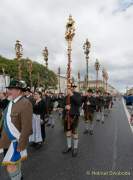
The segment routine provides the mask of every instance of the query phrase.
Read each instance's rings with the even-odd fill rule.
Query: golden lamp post
[[[38,71],[37,76],[37,86],[39,89],[40,85],[40,73]]]
[[[31,88],[32,86],[32,74],[33,66],[32,61],[28,58],[27,57],[28,70],[29,74],[30,86]]]
[[[19,40],[17,40],[15,46],[16,58],[18,62],[18,79],[21,80],[22,78],[22,73],[21,60],[23,53],[23,49],[21,44]]]
[[[42,53],[43,55],[46,66],[47,69],[48,67],[48,58],[49,52],[48,54],[48,49],[49,48],[45,47]]]
[[[60,78],[61,70],[59,66],[58,71],[58,79],[59,89],[59,93],[61,93],[60,80]]]
[[[6,87],[6,78],[5,69],[6,68],[2,67],[2,71],[4,80],[5,86]],[[5,87],[6,92],[7,90]]]
[[[75,26],[75,21],[73,19],[71,15],[70,15],[67,22],[66,27],[65,38],[67,42],[68,46],[67,53],[68,57],[67,72],[67,94],[68,92],[67,100],[66,100],[68,105],[70,105],[70,97],[69,93],[68,93],[71,88],[71,64],[72,60],[71,58],[72,46],[71,48],[72,44],[72,41],[75,34],[75,29],[74,24]],[[66,115],[66,117],[68,129],[70,128],[71,122],[70,116],[69,114],[70,110],[67,110]]]
[[[79,93],[80,91],[80,71],[78,71],[78,79],[79,89]]]
[[[96,90],[98,90],[98,75],[100,67],[100,64],[97,58],[95,64],[96,76]]]
[[[106,92],[108,92],[108,80],[109,78],[108,73],[109,72],[105,71],[105,78],[104,76],[105,80]]]
[[[87,38],[86,41],[83,46],[83,48],[86,60],[86,91],[88,88],[88,86],[89,74],[88,68],[89,64],[88,66],[89,62],[89,56],[91,44],[90,43]]]
[[[103,87],[105,93],[105,69],[103,68],[102,72],[103,82]]]
[[[75,28],[74,26],[75,22],[70,14],[67,24],[66,23],[66,27],[65,38],[68,44],[68,50],[67,48],[68,54],[67,52],[68,58],[67,73],[67,88],[70,89],[71,83],[71,55],[72,49],[71,47],[73,38],[75,34]]]

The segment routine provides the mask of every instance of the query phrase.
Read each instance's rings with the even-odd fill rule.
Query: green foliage
[[[49,86],[50,87],[55,89],[57,85],[57,78],[56,74],[52,71],[48,69],[42,65],[36,62],[33,62],[32,69],[32,82],[33,86],[37,87],[39,81],[39,86],[44,87],[46,90]],[[17,79],[18,75],[18,63],[16,59],[13,60],[5,58],[1,56],[0,57],[0,73],[2,73],[2,68],[6,69],[5,70],[5,73],[10,75],[11,78],[13,78]],[[28,69],[27,59],[23,59],[21,60],[22,72],[22,79],[26,81],[26,83],[30,85],[30,81]]]

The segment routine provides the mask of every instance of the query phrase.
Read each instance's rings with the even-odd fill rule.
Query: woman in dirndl
[[[42,93],[40,91],[36,91],[34,95],[35,103],[33,105],[33,110],[32,127],[33,133],[30,137],[29,140],[32,145],[36,148],[38,149],[38,148],[42,147],[43,142],[45,138],[44,117],[45,107],[45,103],[42,98]]]

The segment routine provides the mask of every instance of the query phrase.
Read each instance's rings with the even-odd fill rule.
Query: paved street
[[[65,145],[63,130],[61,123],[56,115],[56,126],[54,129],[50,128],[47,128],[47,142],[41,150],[35,150],[29,147],[29,158],[27,162],[23,166],[24,170],[24,174],[25,180],[84,180],[105,180],[109,179],[114,180],[133,180],[133,135],[128,122],[123,106],[122,101],[116,102],[112,111],[106,120],[104,125],[98,122],[95,122],[95,131],[93,136],[83,134],[84,126],[82,118],[81,119],[79,128],[80,138],[79,149],[79,153],[77,158],[72,158],[71,154],[63,155],[61,152]],[[94,175],[94,171],[108,172],[110,171],[117,172],[115,171],[127,172],[131,174],[130,176],[98,176]],[[0,172],[0,180],[6,180],[4,168],[1,167]]]

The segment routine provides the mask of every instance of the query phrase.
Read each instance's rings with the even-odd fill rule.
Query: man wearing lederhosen
[[[64,109],[63,113],[64,125],[65,126],[64,128],[66,133],[67,143],[67,148],[64,149],[62,153],[64,154],[68,153],[72,151],[72,157],[76,157],[78,153],[78,126],[80,113],[81,101],[81,97],[80,93],[76,92],[76,90],[75,90],[77,86],[73,84],[71,86],[71,91],[69,88],[68,93],[69,96],[70,94],[70,105],[68,105],[66,100],[67,98],[68,97],[64,98]],[[65,120],[67,111],[68,109],[70,113],[69,112],[71,122],[70,124],[70,128],[68,128],[67,123],[68,123],[66,119]],[[73,144],[73,148],[72,145],[72,143]],[[73,143],[72,142],[73,139]]]
[[[29,136],[32,132],[32,106],[30,102],[24,97],[24,93],[23,93],[27,85],[23,82],[25,81],[12,80],[8,88],[8,95],[13,98],[12,99],[9,103],[8,107],[5,109],[3,117],[4,121],[3,129],[2,132],[2,136],[0,140],[0,148],[8,149],[6,150],[8,151],[4,153],[4,158],[2,162],[3,165],[6,165],[8,174],[9,174],[11,180],[20,180],[24,178],[22,178],[21,167],[21,160],[24,160],[27,156],[26,145],[27,147]]]
[[[110,102],[111,104],[110,94],[106,92],[104,98],[104,102],[105,100],[104,105],[104,115],[107,117],[109,115],[110,111]]]
[[[88,93],[84,96],[82,101],[83,103],[84,116],[85,120],[85,129],[84,134],[88,134],[89,133],[91,135],[93,135],[94,123],[94,115],[96,108],[96,99],[94,95],[93,96],[93,91],[94,90],[90,89],[86,92]]]
[[[100,120],[103,125],[104,122],[104,98],[101,92],[99,91],[97,91],[96,94],[96,121],[100,122]]]

